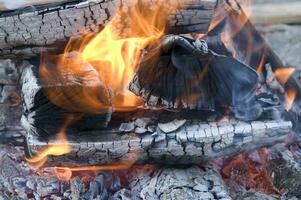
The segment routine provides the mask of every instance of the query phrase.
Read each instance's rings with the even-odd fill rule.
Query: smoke
[[[8,9],[15,9],[21,6],[22,5],[23,5],[27,3],[25,2],[29,0],[0,0],[0,4],[4,4],[4,6]]]

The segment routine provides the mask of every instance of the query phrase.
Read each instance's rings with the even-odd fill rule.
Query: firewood
[[[60,5],[50,5],[33,8],[33,10],[27,9],[19,11],[7,11],[1,14],[0,19],[0,47],[0,57],[15,57],[22,54],[25,57],[35,56],[42,52],[56,51],[61,49],[70,37],[78,37],[84,34],[99,32],[107,23],[113,17],[120,2],[119,0],[114,0],[96,1],[89,0],[81,2],[71,2]],[[206,32],[211,21],[211,17],[213,13],[216,4],[216,0],[192,0],[188,1],[184,1],[184,5],[182,9],[173,11],[169,19],[169,31],[175,33]],[[126,1],[122,1],[121,6],[125,8],[128,6]],[[164,6],[170,6],[168,2],[164,2]],[[176,3],[172,0],[171,3]]]
[[[0,11],[5,11],[10,10],[19,9],[30,6],[39,6],[47,4],[58,4],[68,1],[66,0],[28,0],[15,2],[11,2],[6,0],[0,2]]]
[[[129,87],[132,92],[143,99],[149,106],[160,107],[177,110],[186,109],[211,110],[223,110],[220,108],[231,107],[236,118],[247,121],[254,120],[258,118],[262,113],[263,109],[256,100],[256,88],[258,84],[258,76],[254,69],[229,56],[225,56],[224,53],[218,54],[209,48],[205,40],[193,40],[175,35],[169,35],[162,38],[162,40],[147,49],[142,57],[134,78]]]
[[[219,124],[196,117],[192,118],[188,118],[181,116],[171,116],[167,118],[159,112],[158,117],[166,121],[151,120],[146,118],[142,118],[135,114],[129,119],[120,117],[119,121],[124,122],[119,129],[115,126],[107,127],[109,121],[111,116],[110,112],[97,115],[87,115],[87,113],[76,110],[72,113],[72,108],[66,109],[55,104],[46,97],[42,82],[39,78],[38,73],[38,67],[34,66],[28,62],[24,62],[21,70],[20,85],[24,107],[24,113],[21,122],[28,133],[27,138],[27,144],[29,155],[35,155],[38,149],[46,147],[49,144],[56,143],[53,140],[55,134],[59,132],[64,123],[65,117],[71,114],[83,116],[78,122],[71,126],[66,131],[70,144],[73,148],[72,153],[59,157],[53,157],[52,164],[57,164],[59,160],[71,164],[80,160],[79,164],[102,164],[120,160],[124,160],[136,154],[138,155],[137,163],[153,162],[158,163],[198,163],[216,158],[254,149],[264,146],[268,146],[281,141],[292,131],[292,123],[288,121],[245,122],[239,121],[235,121],[223,124]],[[65,86],[59,83],[57,87],[73,87],[71,82]],[[134,116],[136,121],[131,121]],[[114,124],[118,123],[115,119]]]
[[[110,106],[110,100],[105,93],[105,96],[97,94],[96,91],[109,93],[104,85],[100,83],[93,70],[88,69],[83,69],[83,77],[76,77],[65,74],[66,78],[62,83],[59,79],[50,80],[48,83],[43,82],[39,77],[38,67],[34,66],[25,60],[20,66],[20,85],[24,111],[22,119],[23,125],[25,127],[38,135],[52,135],[58,132],[61,127],[66,123],[66,118],[71,118],[77,122],[74,125],[76,130],[105,128],[110,120],[112,110]],[[90,92],[94,91],[96,96],[91,97],[96,101],[99,101],[99,104],[88,105],[90,101],[81,101],[82,96],[82,92]],[[47,90],[55,92],[55,98],[51,102],[47,97]],[[102,110],[101,108],[102,102],[106,102],[107,106]],[[54,78],[56,74],[49,74],[50,78]],[[85,76],[89,76],[89,80],[85,81]],[[96,83],[90,84],[92,80],[96,80]]]
[[[147,131],[145,134],[138,134],[134,131],[129,133],[111,130],[81,132],[75,135],[68,135],[68,142],[72,149],[70,153],[59,156],[51,156],[45,166],[60,166],[60,164],[67,166],[96,165],[101,164],[124,163],[133,162],[140,163],[183,164],[185,165],[203,163],[210,160],[253,150],[266,146],[270,146],[283,141],[292,130],[292,123],[288,121],[256,121],[248,123],[239,121],[232,120],[232,122],[219,124],[211,121],[211,123],[198,120],[185,122],[187,123],[180,127],[175,131],[168,133],[164,133],[157,124],[154,132]],[[58,145],[61,143],[52,138],[42,138],[37,136],[31,129],[27,129],[27,151],[29,157],[35,156],[39,151],[50,145]]]

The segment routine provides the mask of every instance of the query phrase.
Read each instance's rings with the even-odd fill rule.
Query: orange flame
[[[58,156],[63,155],[69,153],[72,149],[68,142],[65,131],[66,129],[73,121],[75,119],[73,115],[66,116],[66,120],[61,129],[57,135],[55,140],[53,143],[42,149],[34,156],[30,158],[25,158],[27,162],[36,168],[39,168],[43,166],[49,156]]]
[[[132,79],[139,63],[140,58],[145,47],[160,39],[166,30],[167,21],[170,11],[175,9],[176,5],[168,6],[164,5],[164,1],[158,0],[149,2],[145,1],[141,2],[137,1],[136,5],[129,8],[125,15],[122,8],[107,26],[94,37],[90,35],[84,37],[80,43],[74,40],[70,40],[63,55],[55,59],[53,66],[49,65],[49,57],[43,60],[40,72],[40,76],[45,86],[46,93],[49,99],[55,104],[61,107],[74,111],[94,113],[101,113],[106,111],[109,107],[113,107],[116,111],[121,111],[136,108],[143,103],[133,94],[127,88],[129,83]],[[117,27],[124,26],[124,33],[121,34]],[[75,86],[71,87],[70,85],[77,85],[75,90]],[[130,24],[126,23],[129,18]],[[77,54],[70,52],[77,51]],[[154,6],[146,5],[150,3]]]
[[[57,136],[56,141],[55,139],[55,144],[50,145],[43,149],[35,156],[31,158],[26,158],[26,161],[36,168],[38,168],[42,167],[47,160],[48,156],[58,156],[66,154],[70,152],[71,151],[71,147],[69,145],[65,135],[65,132],[60,132]]]
[[[295,70],[296,69],[292,68],[288,67],[289,68],[281,68],[276,70],[274,76],[275,74],[275,77],[279,82],[282,86],[284,86],[291,76]]]
[[[295,101],[297,95],[297,91],[294,89],[288,89],[288,91],[286,91],[286,98],[285,107],[286,111],[290,111]]]
[[[282,86],[284,86],[292,75],[296,69],[288,67],[286,68],[281,68],[276,70],[274,75],[276,79],[277,79]],[[287,111],[291,110],[292,107],[296,98],[297,94],[297,93],[296,89],[292,88],[288,88],[286,92],[286,97],[285,108]]]

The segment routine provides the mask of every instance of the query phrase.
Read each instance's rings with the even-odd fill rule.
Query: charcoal
[[[111,186],[111,190],[115,192],[119,190],[120,190],[121,186],[120,178],[118,176],[114,176],[112,182]]]
[[[164,167],[160,169],[156,170],[151,170],[146,173],[139,173],[139,169],[131,172],[129,176],[134,178],[135,182],[131,189],[137,197],[143,200],[175,199],[178,200],[196,200],[215,199],[215,194],[220,193],[219,199],[231,199],[227,190],[224,184],[221,180],[217,172],[210,167],[211,166],[206,166],[204,170],[194,166],[185,169]]]
[[[139,118],[135,120],[134,124],[138,127],[142,128],[146,128],[146,126],[150,123],[151,123],[152,120],[149,118]]]
[[[70,182],[71,186],[70,184],[71,192],[71,199],[75,200],[80,199],[80,197],[84,194],[85,190],[85,186],[84,185],[80,179],[79,177],[74,177]]]
[[[42,198],[50,195],[53,194],[59,193],[60,189],[60,184],[58,180],[54,177],[49,177],[43,176],[45,177],[40,177],[36,179],[37,187],[37,194]]]
[[[130,132],[134,131],[135,127],[134,123],[130,122],[132,123],[122,123],[119,128],[120,131],[125,132]]]
[[[138,134],[143,134],[147,132],[147,129],[145,128],[140,127],[136,127],[136,128],[134,132]]]
[[[173,132],[177,130],[185,124],[187,120],[174,120],[174,121],[166,123],[160,123],[158,124],[158,128],[165,133],[169,133]]]
[[[124,188],[120,190],[115,193],[110,199],[111,200],[133,200],[131,191],[127,189]]]

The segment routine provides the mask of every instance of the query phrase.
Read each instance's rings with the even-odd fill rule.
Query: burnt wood
[[[119,131],[93,131],[77,133],[80,135],[69,135],[68,140],[72,149],[70,153],[60,156],[51,156],[45,166],[70,166],[93,165],[113,163],[149,163],[172,164],[182,164],[186,165],[203,163],[216,158],[229,156],[254,150],[262,147],[271,146],[279,142],[283,142],[292,131],[292,123],[288,121],[256,121],[248,123],[234,120],[224,123],[206,122],[197,120],[188,121],[183,125],[178,121],[170,122],[166,124],[157,124],[153,130],[148,130],[143,133],[138,133],[139,128],[129,132]],[[28,156],[32,157],[48,145],[58,145],[61,144],[53,139],[46,139],[42,137],[37,137],[35,133],[27,128],[27,147]],[[161,128],[165,126],[168,129]]]
[[[15,57],[22,54],[24,58],[37,55],[42,52],[48,52],[55,51],[65,46],[64,44],[68,41],[70,37],[78,37],[85,34],[92,33],[96,33],[100,31],[116,13],[116,10],[119,6],[126,11],[132,5],[126,1],[112,0],[98,0],[96,1],[89,0],[85,1],[74,1],[66,3],[50,5],[49,4],[36,7],[31,7],[17,10],[2,12],[0,15],[0,57]],[[216,3],[216,0],[185,0],[183,8],[179,10],[173,11],[169,19],[169,31],[175,33],[202,32],[207,32]],[[169,2],[164,1],[164,6],[170,6],[170,3],[177,3],[173,0]],[[152,2],[145,1],[152,7]],[[129,20],[124,20],[123,24]]]
[[[23,116],[21,120],[27,131],[34,133],[40,136],[49,136],[58,133],[63,126],[67,123],[65,119],[72,118],[73,123],[72,127],[69,123],[71,129],[79,130],[94,129],[101,129],[107,126],[111,118],[112,109],[109,107],[105,110],[98,113],[83,112],[81,109],[86,109],[77,104],[72,105],[74,100],[77,101],[71,96],[61,97],[71,101],[66,104],[71,106],[63,108],[51,102],[46,96],[46,90],[58,90],[58,94],[64,95],[66,94],[61,94],[60,89],[64,89],[64,88],[80,95],[81,91],[97,90],[102,91],[100,90],[106,91],[106,88],[101,85],[95,87],[88,83],[86,84],[79,79],[72,77],[69,82],[65,83],[67,85],[62,85],[62,83],[56,80],[54,80],[53,84],[43,84],[39,76],[39,68],[25,61],[20,66],[20,80],[19,80],[23,105]],[[85,74],[89,74],[89,77],[93,79],[93,71],[86,70]],[[106,99],[104,100],[110,103],[110,99]]]

